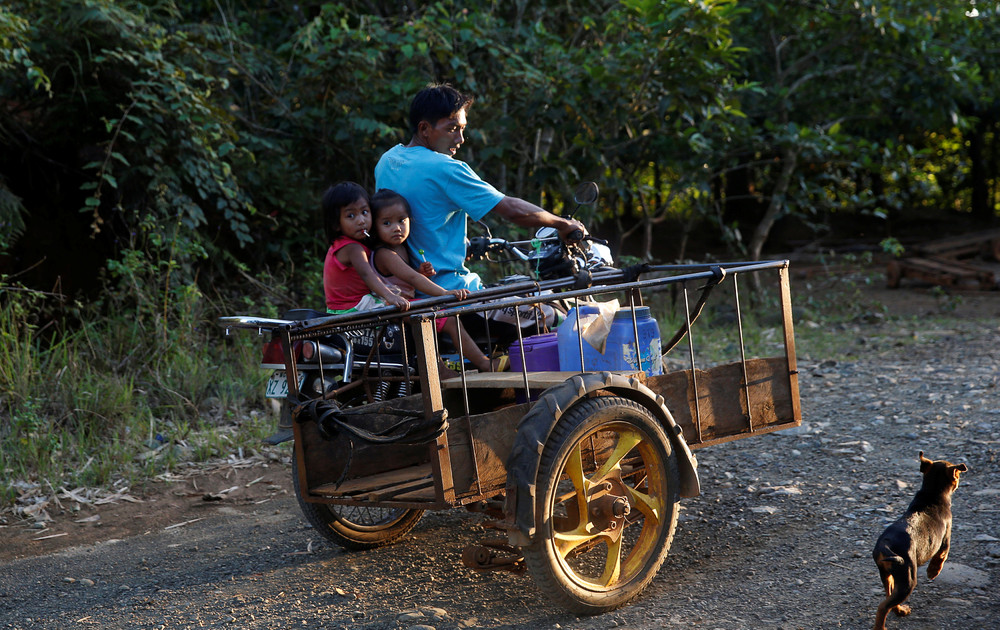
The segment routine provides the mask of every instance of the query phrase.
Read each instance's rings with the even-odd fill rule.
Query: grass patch
[[[0,286],[0,458],[0,507],[11,504],[25,487],[71,488],[131,485],[170,470],[180,462],[203,461],[259,447],[261,439],[272,431],[276,420],[262,395],[267,374],[258,367],[261,341],[252,335],[223,336],[214,319],[227,311],[189,287],[171,303],[169,312],[148,313],[96,304],[89,308],[57,302],[55,297],[11,285]],[[84,323],[71,327],[64,316],[73,310]],[[121,313],[109,317],[101,312]]]

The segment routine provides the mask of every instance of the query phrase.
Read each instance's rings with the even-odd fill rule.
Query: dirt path
[[[831,332],[855,348],[849,361],[828,362],[800,346],[803,428],[698,450],[703,496],[683,502],[678,533],[666,563],[644,596],[623,610],[593,618],[579,618],[552,607],[527,577],[475,573],[461,566],[460,549],[484,535],[477,516],[460,510],[431,513],[400,543],[377,551],[349,553],[326,544],[301,518],[291,488],[287,460],[252,466],[235,461],[204,474],[153,484],[146,493],[130,491],[141,503],[124,501],[73,511],[74,501],[64,500],[48,530],[33,530],[9,517],[0,532],[0,628],[47,629],[86,628],[437,628],[704,628],[712,630],[870,628],[881,591],[869,551],[886,523],[902,513],[919,483],[916,451],[970,465],[955,496],[953,548],[944,573],[931,583],[921,571],[910,618],[890,618],[889,627],[909,630],[998,628],[1000,560],[1000,296],[989,295],[935,331],[899,329],[879,317]],[[910,291],[894,308],[939,309],[935,296]]]

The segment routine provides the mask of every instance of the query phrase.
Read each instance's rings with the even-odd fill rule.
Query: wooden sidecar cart
[[[618,608],[636,597],[649,583],[665,559],[676,529],[679,500],[701,492],[693,449],[797,426],[801,423],[787,260],[713,265],[653,266],[595,274],[589,286],[578,288],[578,278],[491,288],[461,303],[444,297],[419,302],[406,314],[387,308],[360,314],[324,317],[272,327],[285,351],[290,400],[294,402],[294,486],[305,517],[325,537],[348,548],[363,549],[393,542],[414,528],[423,511],[463,506],[487,514],[499,536],[464,549],[463,562],[474,569],[529,572],[542,591],[573,612],[591,614]],[[581,302],[617,299],[633,312],[652,296],[672,304],[678,323],[664,325],[663,338],[643,349],[635,335],[633,370],[514,371],[480,374],[459,363],[460,377],[441,380],[434,322],[437,317],[471,316],[497,309],[497,301],[530,312],[540,304],[559,304],[571,314],[562,325],[571,325]],[[297,390],[292,349],[296,343],[351,329],[377,330],[393,322],[409,328],[404,354],[412,369],[385,379],[412,381],[412,388],[388,388],[418,393],[346,408],[338,402],[337,389],[312,399]],[[703,329],[708,335],[728,333],[734,359],[697,369],[695,338]],[[740,279],[754,280],[754,306],[746,316],[740,305]],[[368,355],[366,391],[379,391],[379,357]],[[661,344],[668,369],[642,370],[650,356]],[[747,345],[776,350],[768,358],[747,358]],[[260,322],[225,317],[223,325],[257,328]],[[696,329],[691,326],[706,309],[712,322]],[[764,332],[744,335],[751,324]],[[524,344],[520,328],[514,344]]]

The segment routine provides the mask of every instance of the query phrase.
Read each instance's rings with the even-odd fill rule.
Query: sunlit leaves
[[[0,6],[0,71],[11,70],[20,70],[35,89],[44,90],[51,95],[51,81],[43,69],[33,61],[29,42],[34,36],[33,29],[27,19],[18,15],[6,6]]]

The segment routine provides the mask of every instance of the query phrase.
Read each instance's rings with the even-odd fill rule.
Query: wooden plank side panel
[[[747,413],[742,363],[737,362],[697,371],[698,395],[698,408],[700,412],[701,442],[695,424],[696,408],[690,369],[648,378],[647,384],[652,390],[664,397],[667,406],[677,423],[683,429],[685,440],[691,445],[739,436],[749,436],[755,431],[782,424],[795,422],[795,418],[787,362],[784,357],[747,360],[748,392],[751,412]]]
[[[782,310],[782,316],[786,365],[788,377],[789,396],[791,407],[791,420],[795,426],[801,425],[801,412],[799,382],[799,372],[797,364],[797,357],[794,333],[794,319],[792,307],[791,293],[789,276],[787,266],[779,270],[779,287]]]
[[[420,480],[430,479],[432,472],[430,464],[424,464],[419,466],[415,466],[346,481],[338,487],[326,486],[314,489],[317,493],[326,494],[338,494],[343,495],[360,494],[390,488]]]
[[[462,498],[471,494],[493,495],[505,488],[507,474],[506,461],[515,440],[518,424],[530,408],[530,404],[519,404],[485,414],[471,416],[467,422],[465,418],[453,420],[448,432],[448,440],[451,452],[452,474],[456,495]],[[471,424],[471,437],[469,429]]]

